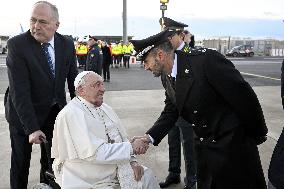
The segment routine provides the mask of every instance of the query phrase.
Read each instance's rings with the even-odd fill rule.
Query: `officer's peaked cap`
[[[139,40],[130,40],[130,41],[133,45],[136,52],[136,56],[140,58],[142,58],[142,60],[144,60],[150,51],[155,47],[169,40],[168,37],[172,35],[173,32],[167,29],[159,33],[149,37],[145,39]]]
[[[95,39],[93,40],[98,41],[98,38],[97,38],[93,36],[89,35],[89,39]]]
[[[178,22],[172,19],[167,17],[162,17],[164,18],[160,18],[159,22],[163,29],[163,30],[167,29],[174,30],[182,30],[186,27],[188,27],[188,25],[180,22]]]

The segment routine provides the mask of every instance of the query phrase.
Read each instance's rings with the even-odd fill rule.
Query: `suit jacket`
[[[284,60],[283,60],[281,68],[281,94],[282,106],[284,110]]]
[[[11,38],[8,42],[8,46],[9,52],[6,60],[9,82],[9,87],[6,92],[5,97],[5,112],[7,121],[19,130],[24,131],[28,135],[35,131],[40,129],[48,115],[51,108],[54,104],[58,104],[60,109],[66,105],[66,100],[65,83],[67,78],[68,87],[71,98],[75,96],[74,80],[78,72],[77,70],[75,52],[73,41],[57,33],[54,36],[55,62],[55,79],[52,75],[47,60],[39,42],[37,42],[31,35],[29,30],[27,32]]]
[[[278,189],[284,188],[284,179],[283,181],[284,175],[284,127],[280,136],[274,149],[271,159],[268,172],[268,177],[271,183]]]
[[[174,124],[180,115],[193,126],[196,135],[201,141],[205,140],[214,142],[227,133],[237,127],[243,127],[247,136],[255,139],[258,144],[263,142],[263,137],[267,134],[267,129],[262,110],[256,95],[248,83],[243,78],[239,72],[230,61],[217,52],[209,49],[200,49],[198,50],[193,50],[187,53],[180,51],[176,51],[177,55],[177,74],[175,86],[176,90],[175,93],[176,105],[171,101],[171,97],[166,93],[165,107],[160,116],[153,126],[146,133],[153,137],[154,141],[154,145],[158,145]]]

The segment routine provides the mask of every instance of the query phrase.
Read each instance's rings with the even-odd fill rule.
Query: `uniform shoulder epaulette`
[[[194,56],[195,55],[200,55],[205,54],[205,52],[209,49],[204,48],[200,48],[198,49],[192,49],[188,52],[189,54]]]

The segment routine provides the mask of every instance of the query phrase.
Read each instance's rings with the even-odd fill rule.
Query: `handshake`
[[[151,141],[150,137],[147,135],[143,135],[145,136],[135,136],[130,140],[131,146],[132,144],[133,153],[136,155],[145,154],[148,148],[149,148],[149,144]]]

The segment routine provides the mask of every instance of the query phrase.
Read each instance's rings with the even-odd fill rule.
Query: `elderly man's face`
[[[33,8],[30,20],[30,30],[31,34],[38,42],[43,43],[49,42],[51,40],[59,26],[59,23],[55,17],[52,10],[51,9],[47,4],[42,3],[38,3]]]
[[[102,105],[103,101],[103,97],[105,90],[103,80],[101,77],[91,73],[87,75],[85,79],[86,82],[84,86],[84,94],[83,98],[98,107]]]
[[[156,54],[154,53],[149,53],[145,59],[144,62],[145,70],[147,70],[151,71],[154,75],[155,77],[159,77],[162,73],[170,74],[172,69],[173,63],[173,53],[168,54],[162,50],[158,50]]]

